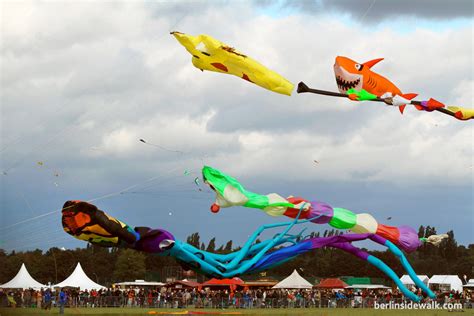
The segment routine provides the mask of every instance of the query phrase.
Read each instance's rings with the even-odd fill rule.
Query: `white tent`
[[[409,275],[403,275],[400,279],[401,282],[406,286],[413,286],[415,285],[413,281],[410,277]],[[426,275],[417,275],[418,278],[426,285],[428,285],[429,277]]]
[[[94,282],[86,275],[81,266],[79,262],[75,269],[69,277],[63,281],[53,286],[54,287],[78,287],[82,290],[89,290],[89,291],[93,289],[97,290],[101,289],[105,289],[105,287]]]
[[[474,279],[470,279],[467,284],[463,285],[464,288],[474,288]]]
[[[429,288],[434,288],[438,289],[442,291],[449,291],[453,290],[461,292],[463,288],[461,279],[456,275],[433,275],[430,279],[428,283]]]
[[[13,279],[8,282],[4,284],[0,285],[0,288],[28,288],[39,289],[47,287],[47,286],[40,283],[33,279],[27,270],[24,264],[23,262],[19,271]]]
[[[300,276],[296,270],[294,270],[292,274],[271,288],[275,289],[279,289],[277,288],[284,289],[310,289],[314,286],[313,285],[302,277]]]

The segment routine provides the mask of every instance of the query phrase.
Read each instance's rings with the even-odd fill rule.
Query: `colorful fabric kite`
[[[335,59],[334,69],[335,77],[339,93],[309,88],[306,84],[300,82],[297,89],[298,94],[308,92],[330,96],[345,97],[355,101],[370,101],[383,102],[388,105],[399,107],[402,114],[407,104],[412,104],[417,110],[430,112],[435,110],[454,117],[461,120],[468,120],[474,118],[474,110],[451,106],[446,108],[444,104],[432,98],[425,101],[418,101],[412,100],[418,94],[409,93],[404,95],[399,88],[386,78],[372,71],[371,68],[384,58],[380,58],[363,63],[358,63],[350,58],[339,56]]]
[[[367,213],[357,214],[349,210],[342,208],[333,207],[324,202],[318,201],[311,201],[298,197],[291,196],[286,199],[275,193],[266,195],[262,195],[248,191],[235,179],[212,167],[206,166],[202,169],[204,182],[210,186],[210,188],[216,192],[216,200],[211,207],[211,211],[215,213],[219,211],[221,207],[241,206],[260,209],[269,215],[274,216],[285,216],[293,218],[302,210],[300,218],[304,219],[311,218],[315,218],[312,222],[318,224],[328,224],[333,227],[339,229],[347,229],[353,232],[363,234],[365,233],[374,234],[390,241],[397,245],[407,252],[412,252],[419,248],[424,242],[430,242],[436,238],[420,239],[416,231],[412,228],[408,226],[401,226],[397,227],[385,225],[377,222],[373,216]]]
[[[239,52],[233,48],[207,35],[192,36],[178,32],[171,32],[175,37],[186,49],[192,56],[192,62],[195,67],[203,71],[206,70],[216,72],[231,74],[274,92],[287,95],[291,95],[294,85],[286,79],[277,73],[267,68],[251,58]]]
[[[86,202],[78,201],[67,201],[64,205],[62,211],[62,223],[65,231],[76,238],[101,246],[130,248],[163,256],[173,256],[186,269],[191,269],[214,278],[230,278],[247,273],[253,273],[263,271],[284,263],[299,255],[314,249],[325,247],[337,248],[352,254],[368,262],[378,268],[390,277],[397,285],[406,297],[417,302],[422,299],[402,285],[396,273],[381,260],[352,245],[352,242],[369,239],[384,246],[398,258],[402,266],[413,280],[415,284],[432,298],[436,297],[432,291],[418,278],[401,250],[393,243],[379,236],[370,233],[360,234],[345,234],[336,236],[307,238],[302,236],[302,232],[296,235],[288,233],[295,225],[317,220],[321,215],[303,220],[299,220],[303,207],[291,222],[263,225],[253,233],[241,249],[227,254],[215,254],[194,247],[177,239],[168,231],[161,229],[152,229],[148,227],[135,227],[134,229],[100,210],[95,206]],[[285,227],[281,232],[272,238],[256,243],[261,233],[268,228]]]

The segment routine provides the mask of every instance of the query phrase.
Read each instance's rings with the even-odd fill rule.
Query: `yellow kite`
[[[469,109],[461,107],[453,106],[448,106],[448,110],[452,112],[453,112],[455,117],[461,120],[468,120],[474,118],[474,109]]]
[[[195,67],[203,71],[205,70],[231,74],[239,77],[274,92],[287,95],[291,95],[294,85],[286,79],[277,73],[267,68],[251,58],[237,51],[233,48],[207,35],[192,36],[177,32],[170,33],[180,42],[192,56],[192,62]]]

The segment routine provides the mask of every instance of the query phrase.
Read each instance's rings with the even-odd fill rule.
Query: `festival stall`
[[[400,279],[400,280],[402,283],[404,285],[409,288],[415,286],[415,284],[409,275],[403,275]],[[426,275],[417,275],[418,278],[426,285],[428,285],[429,277]]]
[[[347,286],[346,289],[392,289],[389,287],[384,285],[378,284],[353,284],[355,285]]]
[[[244,289],[270,289],[278,283],[278,281],[270,278],[263,278],[265,279],[261,279],[249,281],[245,281],[245,285]]]
[[[216,279],[214,278],[207,281],[202,284],[203,287],[207,287],[211,288],[216,287],[229,287],[232,291],[236,290],[238,286],[243,287],[244,285],[244,281],[237,277],[233,277],[235,278],[227,279]]]
[[[463,288],[474,288],[474,279],[470,279],[467,284],[463,285]]]
[[[178,280],[170,282],[165,285],[167,288],[184,289],[200,288],[202,286],[200,283],[187,280],[188,279],[184,279],[182,280]]]
[[[137,280],[133,281],[116,283],[112,284],[116,287],[124,289],[124,288],[137,287],[153,288],[157,287],[161,287],[165,285],[165,283],[159,282],[151,282],[143,280]]]
[[[442,292],[449,292],[453,290],[455,291],[462,292],[463,287],[461,279],[456,275],[433,275],[430,279],[428,283],[428,286],[433,290],[438,290]]]
[[[337,278],[326,278],[328,279],[323,279],[319,284],[315,285],[316,288],[335,289],[342,289],[348,287],[348,284]]]

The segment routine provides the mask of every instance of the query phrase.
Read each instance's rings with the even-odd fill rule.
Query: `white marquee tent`
[[[57,284],[52,286],[53,288],[58,287],[78,287],[82,290],[89,290],[89,291],[93,289],[97,290],[101,289],[105,289],[105,287],[94,282],[86,275],[81,266],[79,262],[75,269],[69,277],[63,281]]]
[[[400,279],[401,282],[406,286],[413,286],[415,285],[413,281],[410,277],[409,275],[403,275]],[[429,279],[430,278],[426,275],[417,275],[418,278],[426,285],[428,285]]]
[[[438,288],[442,291],[449,291],[453,290],[457,291],[462,292],[463,288],[461,279],[456,275],[433,275],[430,279],[427,285],[431,288]]]
[[[300,276],[296,270],[294,270],[292,274],[271,288],[275,289],[279,289],[277,288],[284,289],[310,289],[314,286],[312,284],[302,277]]]
[[[464,288],[474,288],[474,279],[470,279],[467,284],[463,285]]]
[[[4,284],[0,285],[0,288],[28,288],[39,289],[47,287],[47,286],[40,283],[33,279],[27,270],[23,262],[19,271],[13,279],[8,282]]]

